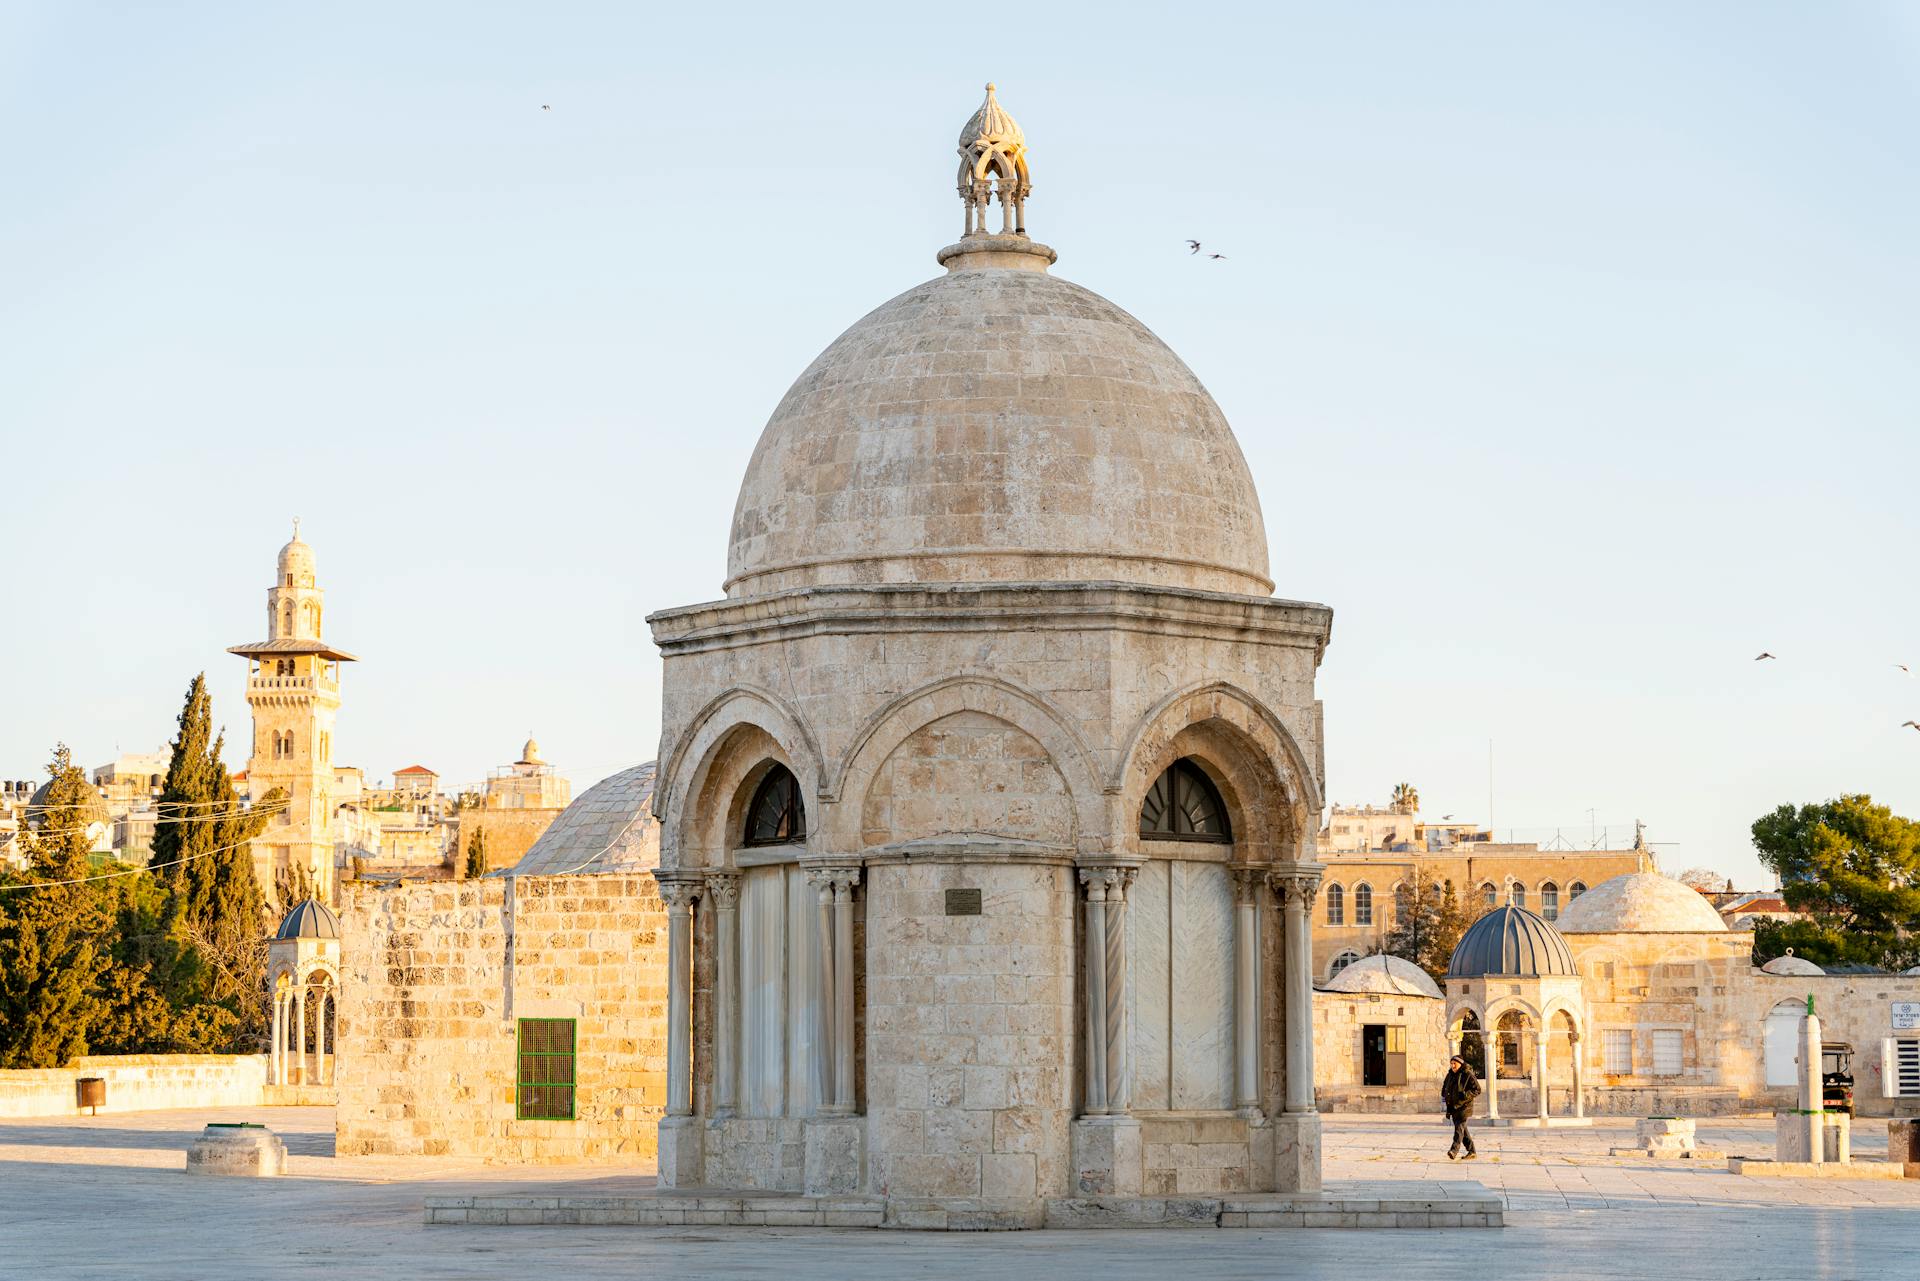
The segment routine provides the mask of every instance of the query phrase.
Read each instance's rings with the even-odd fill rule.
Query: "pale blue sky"
[[[1062,253],[1057,271],[1125,305],[1185,356],[1233,421],[1263,495],[1278,593],[1332,604],[1335,638],[1322,671],[1333,798],[1381,801],[1400,778],[1420,785],[1429,813],[1486,817],[1488,739],[1495,740],[1499,826],[1647,822],[1670,867],[1704,863],[1756,880],[1745,828],[1765,808],[1859,789],[1920,814],[1920,694],[1920,594],[1914,589],[1920,444],[1920,2],[1808,4],[1619,5],[474,5],[0,5],[0,540],[12,570],[0,615],[0,775],[34,776],[59,737],[90,765],[166,739],[187,680],[204,667],[244,759],[243,664],[223,647],[259,637],[274,553],[296,513],[317,552],[331,639],[354,651],[335,753],[379,778],[416,759],[460,780],[510,759],[530,727],[578,787],[656,752],[659,669],[643,615],[718,595],[737,480],[766,416],[792,378],[848,323],[925,277],[961,220],[951,188],[953,136],[991,77],[1033,145],[1032,231]],[[1219,264],[1186,255],[1189,235],[1231,255]]]

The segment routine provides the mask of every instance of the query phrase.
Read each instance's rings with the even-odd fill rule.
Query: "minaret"
[[[324,593],[317,586],[312,548],[300,539],[297,519],[293,537],[279,552],[275,581],[268,594],[268,640],[233,647],[228,651],[249,660],[248,699],[253,715],[253,746],[247,769],[247,796],[257,804],[276,786],[288,793],[288,806],[254,842],[255,867],[263,892],[271,896],[277,872],[290,865],[304,868],[313,885],[313,895],[323,903],[333,903],[334,861],[331,736],[340,702],[339,666],[355,657],[322,641]]]

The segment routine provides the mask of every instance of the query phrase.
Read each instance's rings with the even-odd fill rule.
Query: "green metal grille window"
[[[575,1113],[575,1052],[576,1020],[554,1018],[527,1018],[518,1020],[516,1114],[519,1119],[573,1120]]]

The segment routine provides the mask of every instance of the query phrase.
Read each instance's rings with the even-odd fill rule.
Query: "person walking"
[[[1447,1153],[1448,1159],[1474,1159],[1478,1155],[1468,1126],[1474,1100],[1481,1091],[1480,1080],[1457,1053],[1450,1058],[1448,1071],[1441,1085],[1441,1097],[1446,1114],[1453,1125],[1453,1141]]]

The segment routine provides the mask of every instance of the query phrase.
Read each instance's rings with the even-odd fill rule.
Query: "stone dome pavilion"
[[[991,89],[957,140],[963,237],[935,255],[945,273],[880,305],[828,346],[776,406],[746,466],[732,525],[723,598],[650,616],[663,663],[658,880],[669,918],[667,1113],[658,1130],[660,1184],[882,1197],[895,1215],[1005,1227],[1038,1225],[1071,1197],[1319,1188],[1319,1122],[1313,1092],[1311,909],[1320,881],[1312,816],[1323,804],[1322,715],[1313,683],[1331,631],[1330,609],[1271,596],[1265,523],[1252,476],[1225,417],[1190,369],[1144,325],[1112,302],[1050,273],[1057,254],[1026,231],[1035,170],[1027,137]],[[1203,1124],[1210,1166],[1175,1171],[1162,1155],[1190,1143]]]

